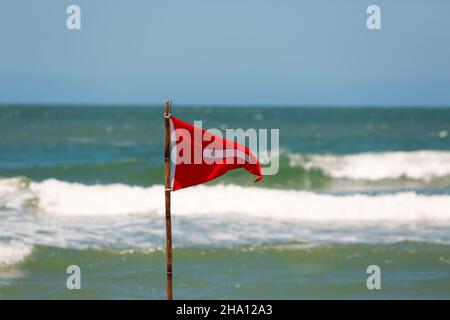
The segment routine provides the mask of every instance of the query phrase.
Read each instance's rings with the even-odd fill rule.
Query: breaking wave
[[[379,153],[373,152],[343,155],[329,154],[306,154],[292,153],[288,154],[290,167],[302,167],[307,170],[314,169],[320,169],[324,174],[334,178],[343,178],[359,180],[368,180],[373,181],[378,180],[408,178],[417,180],[430,181],[433,179],[450,176],[450,151],[411,151],[381,152]]]
[[[269,189],[231,185],[216,185],[214,186],[199,186],[173,192],[172,205],[174,215],[191,217],[200,215],[221,216],[241,216],[260,219],[272,219],[286,221],[298,220],[319,221],[377,221],[418,222],[429,221],[450,222],[450,195],[425,195],[412,192],[404,192],[376,195],[355,194],[345,195],[320,194],[306,191]],[[153,214],[162,215],[164,210],[163,185],[155,185],[147,188],[120,184],[98,185],[89,185],[67,182],[51,179],[40,182],[33,182],[23,178],[0,179],[0,208],[12,210],[23,210],[59,216],[109,216],[139,214]]]
[[[30,255],[34,246],[20,243],[0,243],[0,267],[8,266],[16,264],[24,261],[26,257]]]

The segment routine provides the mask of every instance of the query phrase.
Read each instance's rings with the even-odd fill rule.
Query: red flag
[[[170,120],[171,146],[171,186],[173,191],[206,182],[221,176],[230,170],[234,169],[243,168],[250,173],[259,176],[254,182],[260,181],[263,177],[260,164],[253,152],[247,147],[236,142],[222,138],[221,136],[213,134],[205,130],[182,121],[171,115]]]

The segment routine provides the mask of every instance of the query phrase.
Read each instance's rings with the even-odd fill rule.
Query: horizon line
[[[179,104],[174,104],[178,107],[183,108],[212,107],[223,108],[236,108],[240,107],[253,108],[397,108],[401,109],[412,108],[450,108],[450,104],[429,105],[417,104],[411,105],[401,104],[360,104],[291,104],[268,104],[246,103],[239,104],[235,103],[222,104],[218,103],[183,103]],[[4,102],[0,102],[0,107],[106,107],[119,107],[142,108],[152,108],[163,107],[166,101],[159,103],[132,103],[128,104],[124,103],[57,103],[53,102],[49,103],[40,103]]]

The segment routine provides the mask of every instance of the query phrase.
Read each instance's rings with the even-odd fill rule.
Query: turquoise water
[[[252,177],[242,171],[236,171],[206,185],[178,191],[173,194],[174,282],[176,298],[265,299],[352,298],[450,298],[450,109],[416,108],[237,108],[175,107],[174,114],[185,121],[203,120],[203,128],[280,128],[280,172],[254,185]],[[116,299],[120,298],[159,299],[165,297],[165,274],[163,196],[163,133],[162,108],[128,107],[35,107],[1,106],[0,111],[0,299],[29,298],[35,299],[82,298]],[[66,288],[66,267],[73,264],[80,266],[82,273],[82,290],[71,291]],[[382,277],[382,290],[367,290],[368,265],[380,265]]]

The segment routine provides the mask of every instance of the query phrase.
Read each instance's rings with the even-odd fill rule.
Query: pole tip
[[[166,100],[165,109],[165,115],[166,117],[170,116],[172,103],[172,100],[168,100],[167,102]]]

